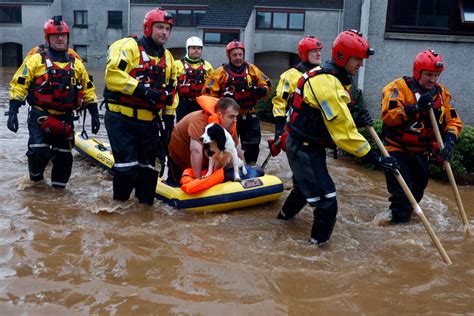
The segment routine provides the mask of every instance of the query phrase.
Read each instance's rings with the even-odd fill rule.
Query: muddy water
[[[308,206],[294,221],[282,223],[274,219],[282,201],[221,214],[193,214],[175,210],[158,202],[152,207],[141,206],[134,200],[122,203],[112,201],[111,176],[92,166],[76,153],[71,179],[66,190],[60,191],[51,188],[49,179],[39,184],[32,184],[27,177],[26,145],[27,141],[26,108],[21,108],[20,129],[16,135],[7,130],[4,116],[0,129],[0,314],[97,314],[302,315],[354,313],[396,314],[401,313],[465,314],[474,313],[474,239],[463,236],[462,225],[448,185],[431,181],[421,206],[453,262],[449,267],[445,265],[418,219],[407,225],[385,226],[388,205],[383,174],[378,171],[368,171],[347,159],[329,160],[329,168],[338,188],[339,213],[333,236],[327,248],[321,249],[306,244],[312,221],[312,211]],[[291,176],[285,157],[281,155],[270,160],[266,171],[283,179],[288,190],[291,186]],[[470,222],[474,225],[474,189],[462,186],[461,193]],[[2,69],[0,80],[0,110],[7,107],[7,84],[11,77],[12,69]],[[262,144],[261,160],[269,153]],[[99,137],[106,140],[105,129],[101,129]],[[94,75],[100,87],[101,73]]]

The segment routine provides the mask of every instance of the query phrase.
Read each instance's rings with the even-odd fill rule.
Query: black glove
[[[433,89],[428,92],[424,94],[418,99],[417,106],[419,111],[426,111],[433,107],[433,98],[436,91],[436,89]]]
[[[375,150],[371,149],[366,156],[365,155],[362,159],[367,162],[370,162],[376,166],[386,171],[390,171],[397,175],[399,174],[398,171],[399,167],[398,163],[395,158],[390,156],[388,157],[383,157],[378,154]]]
[[[18,100],[10,100],[9,111],[5,114],[9,116],[8,117],[7,128],[13,132],[17,133],[18,129],[18,119],[17,115],[20,107],[21,107],[22,102]]]
[[[147,100],[154,105],[155,104],[161,102],[163,102],[161,98],[162,94],[150,88],[146,88],[142,83],[139,83],[133,93],[134,96],[137,96],[143,98]]]
[[[453,156],[454,146],[455,148],[456,136],[452,133],[448,132],[444,134],[444,148],[440,151],[439,155],[443,160],[448,161],[452,160]]]
[[[286,122],[286,118],[282,116],[276,116],[275,119],[275,134],[274,139],[277,140],[284,132],[284,127]]]
[[[257,87],[256,89],[256,93],[257,97],[261,98],[262,97],[266,96],[267,95],[267,91],[268,91],[266,87]]]
[[[355,123],[358,128],[362,127],[366,127],[368,125],[373,126],[374,122],[367,109],[361,108],[357,108],[352,114]]]
[[[413,119],[418,112],[418,108],[417,104],[412,104],[404,107],[405,114],[409,117]]]
[[[93,102],[86,105],[86,107],[88,110],[91,116],[91,125],[92,133],[96,135],[100,128],[100,119],[99,114],[98,107],[97,103]]]
[[[163,138],[164,142],[168,145],[171,139],[171,135],[173,130],[174,124],[175,115],[163,115],[162,118],[164,125],[165,128]]]

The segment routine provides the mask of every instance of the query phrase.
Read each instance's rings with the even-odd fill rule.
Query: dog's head
[[[205,132],[201,135],[200,140],[204,145],[209,144],[212,142],[215,142],[219,150],[223,151],[225,150],[226,136],[225,132],[223,128],[223,127],[218,124],[214,123],[209,123],[205,128]]]

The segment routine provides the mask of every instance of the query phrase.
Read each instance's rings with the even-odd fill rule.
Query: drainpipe
[[[338,30],[337,34],[338,34],[343,31],[344,25],[344,9],[338,11],[338,27],[337,25]],[[345,4],[344,5],[343,7],[345,7]],[[343,2],[345,3],[345,1]]]
[[[128,27],[127,28],[127,32],[128,32],[126,36],[128,36],[132,33],[130,32],[131,28],[130,24],[131,22],[131,9],[130,0],[127,1],[128,8],[128,12],[127,23]]]
[[[360,30],[364,37],[368,40],[370,13],[371,1],[369,0],[362,0],[361,13],[361,17]],[[357,85],[359,89],[364,90],[365,69],[365,65],[364,67],[360,68],[357,81]]]

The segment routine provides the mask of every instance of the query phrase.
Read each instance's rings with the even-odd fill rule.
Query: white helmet
[[[203,43],[201,39],[199,37],[193,36],[189,38],[188,38],[186,42],[186,52],[188,52],[190,46],[196,46],[203,47]]]

